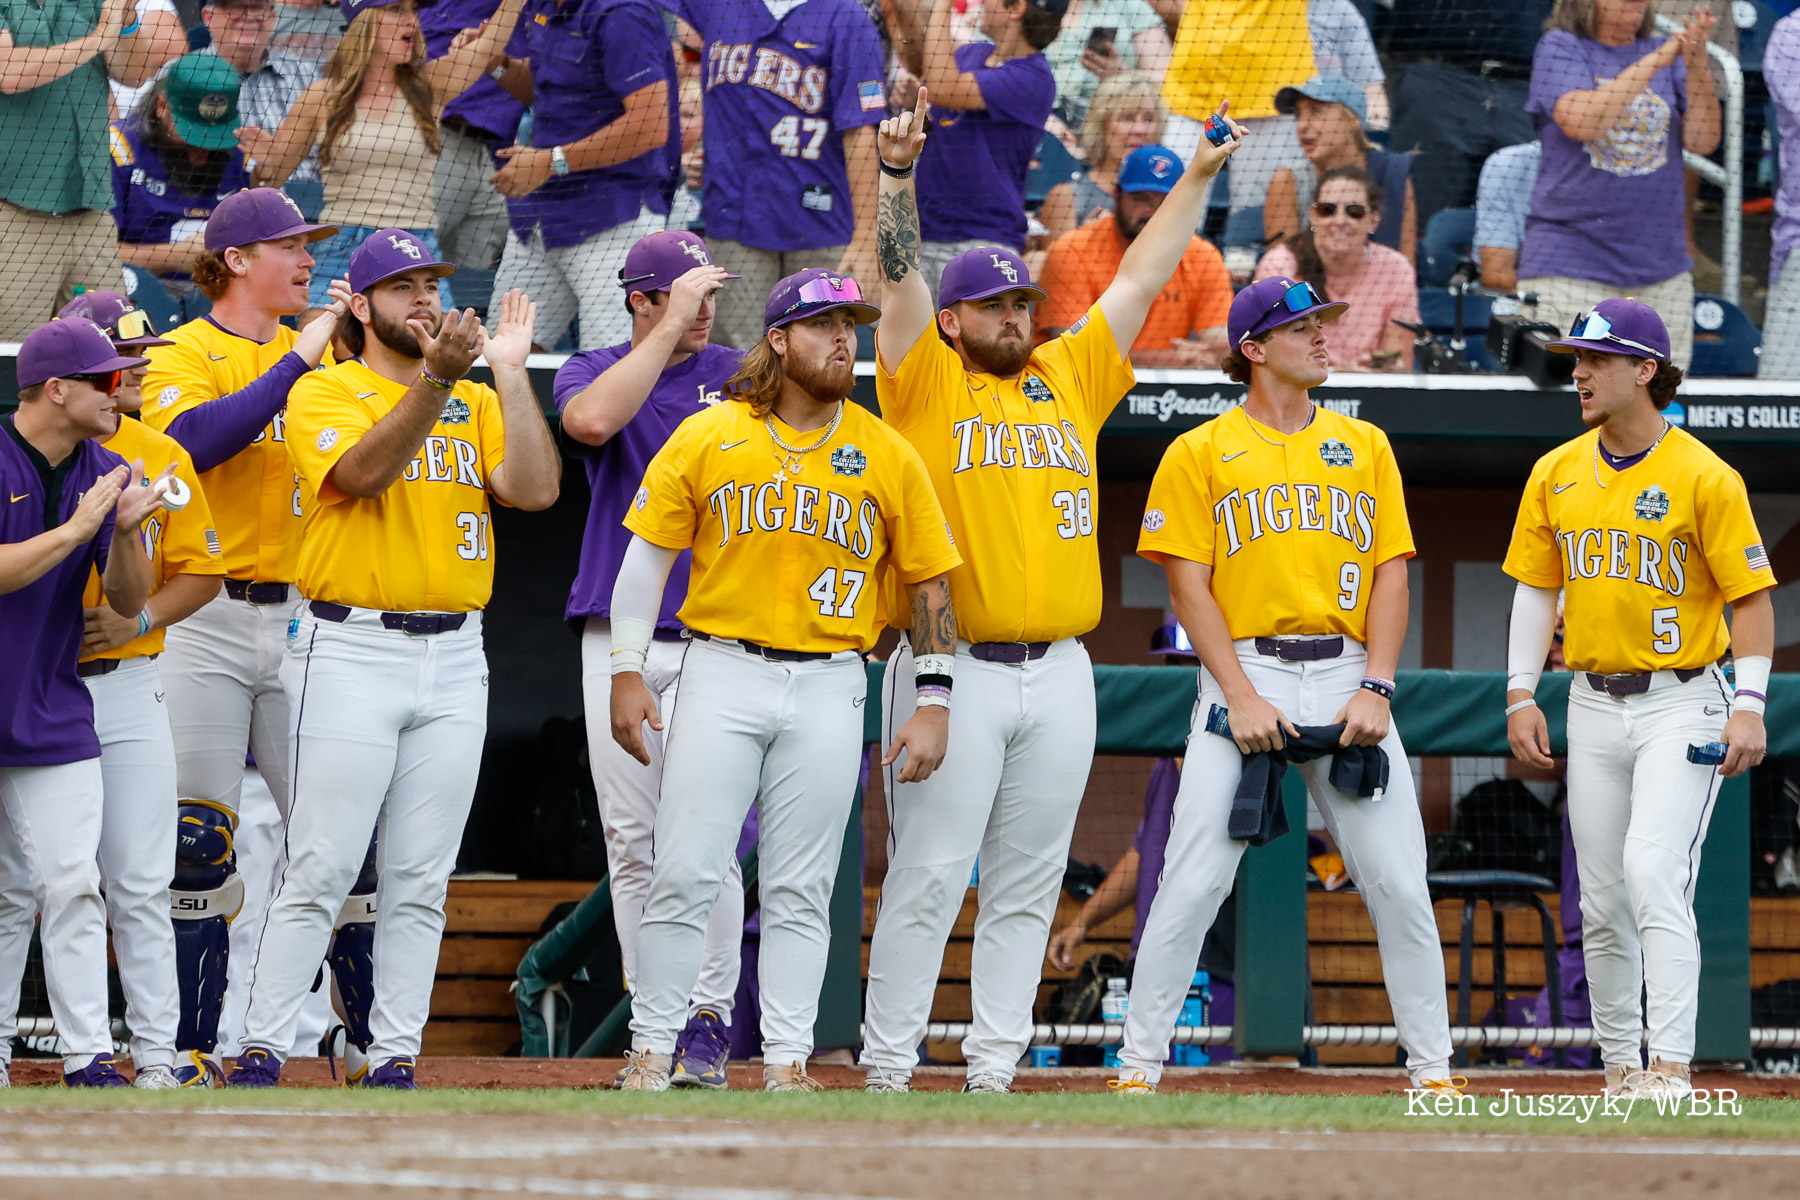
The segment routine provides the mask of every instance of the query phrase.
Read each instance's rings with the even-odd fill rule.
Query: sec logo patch
[[[330,450],[335,444],[338,439],[338,432],[333,428],[329,427],[321,430],[317,437],[316,442],[318,450],[322,452]]]
[[[1164,512],[1158,509],[1148,509],[1143,518],[1142,525],[1145,530],[1153,533],[1161,529],[1165,523],[1166,519]]]
[[[634,498],[634,508],[640,511],[644,510],[647,506],[649,496],[647,488],[640,487]]]
[[[180,397],[179,387],[171,385],[162,389],[158,395],[157,403],[160,408],[168,408]]]

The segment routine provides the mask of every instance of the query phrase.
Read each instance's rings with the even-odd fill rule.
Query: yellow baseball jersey
[[[951,577],[960,636],[972,642],[1050,641],[1089,632],[1101,618],[1102,590],[1097,543],[1099,490],[1094,454],[1101,425],[1136,380],[1129,360],[1122,357],[1097,302],[1071,329],[1035,349],[1018,379],[966,370],[959,355],[931,329],[921,336],[892,375],[878,363],[875,380],[883,418],[919,451],[966,559]],[[907,611],[892,588],[889,601],[898,615]]]
[[[803,456],[797,477],[779,473],[778,450],[764,424],[742,401],[729,401],[687,418],[652,460],[623,524],[633,533],[662,548],[694,550],[687,597],[678,615],[687,627],[716,637],[742,639],[768,647],[805,652],[869,651],[886,623],[880,584],[888,570],[910,584],[948,572],[962,561],[918,453],[869,411],[846,402],[843,419],[829,441]],[[789,445],[811,446],[821,431],[796,432],[771,415],[775,429]]]
[[[1233,637],[1339,634],[1366,643],[1367,608],[1376,566],[1415,552],[1399,473],[1387,435],[1376,426],[1316,406],[1310,424],[1294,434],[1283,434],[1255,421],[1240,407],[1179,437],[1165,453],[1152,483],[1138,543],[1138,554],[1160,563],[1171,557],[1212,565],[1211,587]]]
[[[304,518],[299,547],[297,583],[308,599],[386,611],[465,612],[484,608],[491,596],[494,558],[488,481],[506,454],[500,401],[492,388],[463,379],[447,395],[441,415],[400,477],[377,499],[352,498],[326,482],[335,463],[403,399],[408,387],[381,376],[358,360],[307,375],[292,388],[288,408],[288,448],[299,483]]]
[[[242,451],[202,475],[218,524],[227,576],[235,579],[268,582],[291,582],[295,579],[301,514],[299,488],[286,452],[285,413],[278,413],[261,435]],[[206,317],[181,325],[166,335],[175,345],[147,349],[150,364],[143,385],[143,420],[153,428],[166,431],[174,418],[195,407],[249,386],[293,347],[298,334],[282,325],[267,344],[230,333]]]
[[[1524,490],[1504,568],[1511,577],[1535,587],[1564,589],[1564,657],[1572,670],[1608,673],[1700,668],[1720,659],[1730,642],[1723,606],[1776,584],[1740,475],[1684,429],[1671,428],[1647,458],[1616,472],[1599,456],[1599,431],[1590,431],[1540,458]]]
[[[190,503],[175,513],[157,507],[140,528],[153,565],[152,595],[176,575],[220,576],[225,573],[219,536],[213,524],[210,508],[188,452],[167,435],[145,426],[139,419],[121,414],[118,431],[101,443],[129,462],[142,459],[146,477],[154,478],[173,462],[176,475],[190,489]],[[160,653],[164,649],[165,630],[160,628],[109,651],[82,655],[82,659],[125,659]],[[99,572],[92,569],[82,602],[86,609],[105,603]]]

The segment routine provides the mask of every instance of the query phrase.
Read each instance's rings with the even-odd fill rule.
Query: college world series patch
[[[453,397],[446,402],[440,415],[440,421],[444,424],[454,424],[469,423],[471,415],[470,410],[466,402],[459,398]]]
[[[852,444],[847,444],[831,452],[830,461],[834,474],[856,477],[863,476],[867,466],[866,455]]]
[[[1653,485],[1638,494],[1634,502],[1634,512],[1638,519],[1660,522],[1669,512],[1669,498],[1660,487]]]
[[[1348,445],[1337,439],[1328,439],[1320,444],[1319,451],[1321,458],[1328,466],[1349,467],[1354,465],[1354,453]]]
[[[1046,383],[1034,374],[1026,377],[1022,388],[1023,394],[1034,403],[1054,402],[1055,398],[1053,393]]]

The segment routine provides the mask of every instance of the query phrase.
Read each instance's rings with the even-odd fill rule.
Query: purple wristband
[[[1735,697],[1749,697],[1767,703],[1767,698],[1764,694],[1754,690],[1745,688],[1736,688],[1734,694]]]
[[[457,381],[444,378],[436,375],[429,371],[422,368],[420,375],[422,380],[432,387],[444,391],[449,391],[453,389]]]

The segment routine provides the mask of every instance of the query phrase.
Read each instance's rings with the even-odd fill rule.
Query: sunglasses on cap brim
[[[116,342],[147,337],[157,337],[159,334],[149,314],[143,310],[133,309],[120,314],[114,324],[105,328],[108,337]]]
[[[1605,316],[1594,310],[1579,314],[1573,321],[1569,338],[1574,340],[1606,342],[1639,352],[1646,357],[1662,359],[1663,353],[1637,341],[1623,337],[1615,332],[1611,323]]]
[[[800,286],[797,300],[784,311],[783,315],[791,314],[804,307],[821,304],[864,303],[864,297],[859,285],[854,278],[844,277],[835,281],[831,278],[819,277],[808,281]]]
[[[1325,305],[1325,301],[1310,283],[1302,281],[1289,285],[1282,293],[1249,327],[1255,331],[1269,315],[1276,312],[1278,308],[1283,308],[1297,318],[1310,309]],[[1247,334],[1246,338],[1255,334]]]

